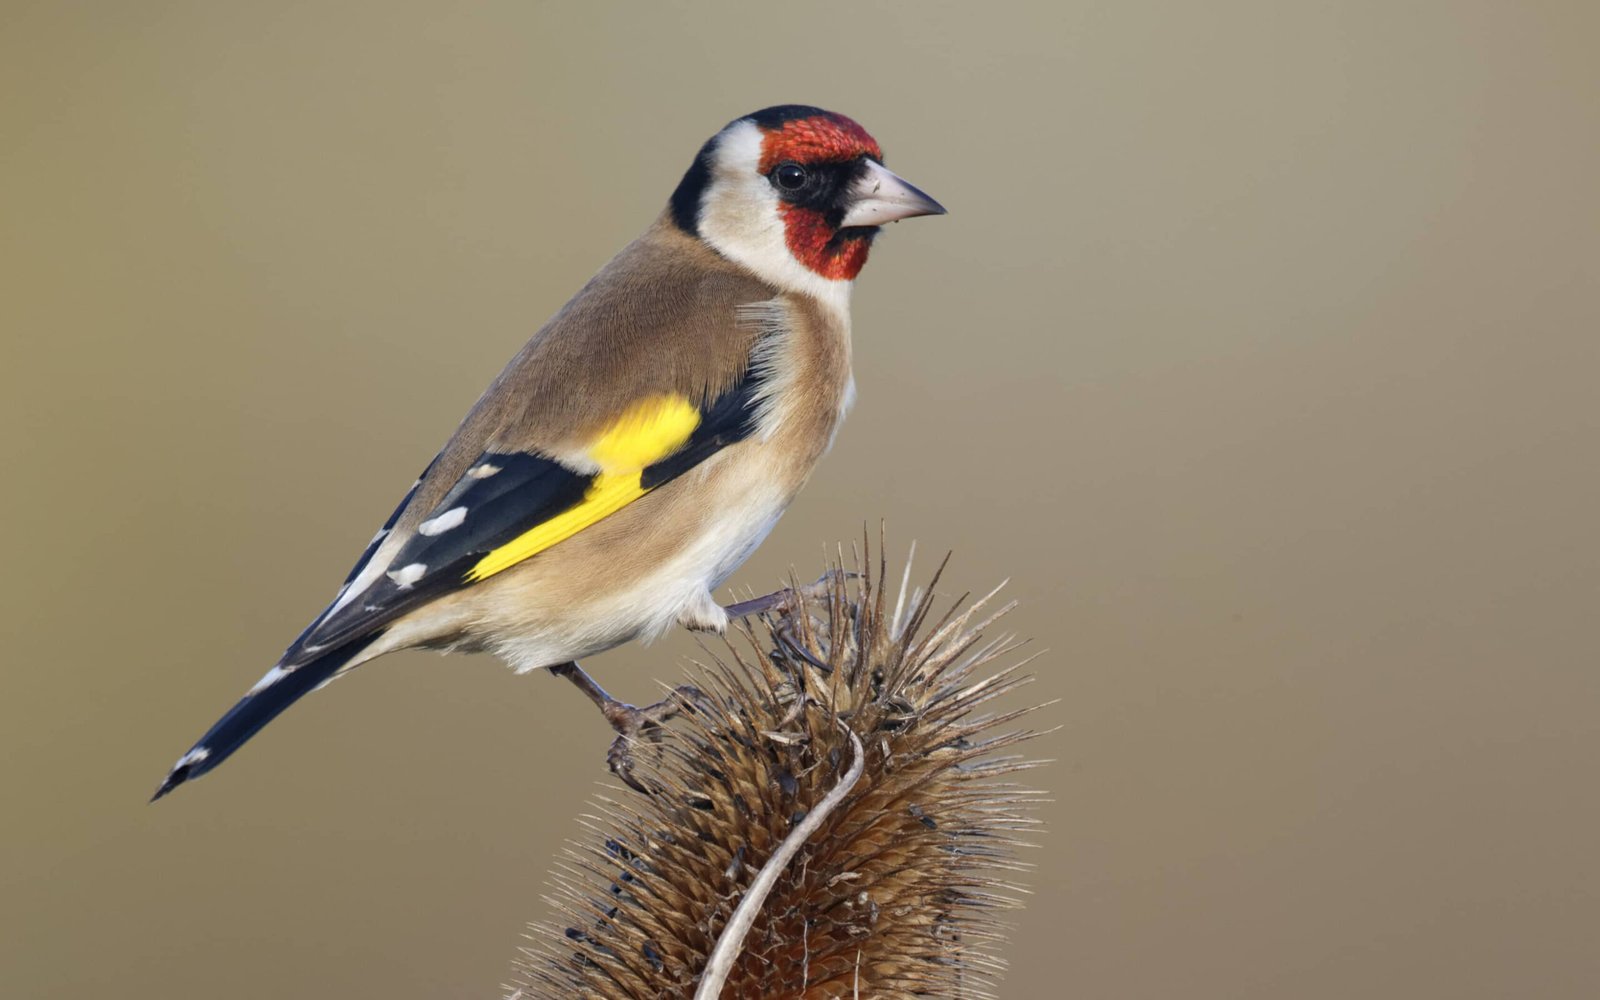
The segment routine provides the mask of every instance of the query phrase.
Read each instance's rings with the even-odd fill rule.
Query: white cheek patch
[[[703,197],[697,222],[701,237],[723,255],[749,268],[759,277],[784,290],[811,295],[842,314],[847,310],[852,281],[827,279],[796,260],[787,245],[779,196],[759,170],[764,134],[752,121],[739,121],[724,131],[718,143],[711,162],[711,181]]]

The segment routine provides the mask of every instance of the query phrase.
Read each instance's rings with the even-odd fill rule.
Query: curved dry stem
[[[849,738],[854,752],[852,766],[836,785],[776,849],[756,877],[720,935],[707,964],[706,972],[695,994],[695,1000],[717,1000],[740,952],[745,938],[777,880],[804,843],[814,834],[860,779],[864,769],[865,752],[860,739],[840,720],[840,726]]]

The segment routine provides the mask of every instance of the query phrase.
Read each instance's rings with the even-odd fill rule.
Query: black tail
[[[275,667],[255,688],[232,707],[174,766],[150,800],[156,801],[180,785],[212,770],[294,702],[327,681],[377,637],[369,634],[294,668]]]

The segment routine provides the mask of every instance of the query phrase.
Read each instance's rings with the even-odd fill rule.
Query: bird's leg
[[[657,740],[661,726],[681,712],[691,700],[704,700],[704,695],[696,688],[687,685],[676,688],[667,697],[656,703],[642,708],[621,702],[610,695],[573,660],[549,668],[550,674],[568,679],[598,707],[608,723],[618,735],[606,752],[609,769],[631,787],[645,794],[652,794],[650,790],[632,775],[634,765],[632,744],[642,735]]]
[[[813,582],[796,588],[786,588],[760,597],[726,606],[724,610],[730,618],[741,618],[770,612],[791,613],[797,610],[807,601],[822,601],[826,600],[836,580],[847,580],[857,576],[852,571],[830,570]]]

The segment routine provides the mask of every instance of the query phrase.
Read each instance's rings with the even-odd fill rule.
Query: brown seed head
[[[1027,867],[1014,858],[1033,793],[1006,780],[1031,764],[1005,752],[1033,733],[1006,728],[1029,709],[989,715],[979,706],[1027,681],[1014,666],[991,675],[981,670],[1018,647],[1008,636],[984,643],[981,632],[1010,607],[982,616],[987,600],[958,605],[932,626],[933,586],[886,611],[881,563],[877,579],[835,572],[816,599],[772,615],[691,678],[702,695],[685,698],[685,713],[667,729],[656,753],[641,746],[638,773],[654,794],[601,799],[590,842],[569,851],[554,881],[560,924],[535,927],[535,943],[519,962],[515,998],[661,998],[694,996],[717,940],[767,860],[852,768],[859,744],[862,774],[781,869],[734,956],[721,997],[986,997],[1002,965],[994,951],[1004,937],[997,913],[1015,905],[1016,888],[1003,878]]]

